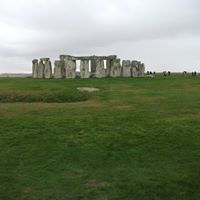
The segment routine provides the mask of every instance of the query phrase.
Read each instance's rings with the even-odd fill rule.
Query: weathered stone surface
[[[96,62],[96,72],[95,77],[98,78],[102,78],[106,76],[106,72],[104,68],[104,60],[100,59],[97,59]]]
[[[102,56],[98,56],[92,55],[94,56],[80,56],[74,57],[78,60],[95,60],[100,59],[104,60],[111,59],[117,59],[117,56],[116,55]]]
[[[106,77],[110,77],[111,67],[111,61],[112,60],[108,59],[106,61]]]
[[[60,60],[65,60],[66,59],[73,60],[74,61],[78,59],[74,56],[68,55],[61,55],[59,56]]]
[[[97,61],[95,60],[91,60],[91,71],[92,75],[95,75],[96,71]]]
[[[131,61],[129,60],[123,60],[122,63],[122,76],[125,77],[131,77]]]
[[[145,75],[145,65],[143,63],[139,63],[138,76],[140,77],[144,77]]]
[[[138,77],[138,70],[139,66],[138,65],[138,61],[132,61],[131,72],[132,73],[132,77]]]
[[[68,79],[72,78],[76,78],[76,61],[72,58],[68,57],[64,59],[66,74],[66,78]]]
[[[89,66],[89,60],[81,60],[80,65],[80,77],[83,78],[89,78],[90,77]]]
[[[117,55],[109,55],[109,57],[108,55],[106,59],[112,60],[116,60],[117,59]]]
[[[38,68],[38,78],[44,78],[44,71],[45,67],[43,61],[40,60]]]
[[[65,78],[66,74],[65,69],[65,62],[62,60],[56,60],[54,63],[54,78],[57,78],[55,79],[60,78]]]
[[[49,61],[45,61],[44,75],[44,78],[48,79],[52,78],[52,66],[50,61],[48,60]]]
[[[116,59],[111,61],[111,66],[110,77],[120,77],[121,75],[121,68],[120,59]]]
[[[60,61],[55,61],[54,64],[55,65],[54,70],[54,78],[58,79],[63,78],[65,78],[66,74],[64,61],[62,60],[58,60]]]
[[[48,61],[51,59],[47,58],[40,58],[40,61],[45,61],[43,62]]]
[[[32,77],[34,78],[38,78],[38,60],[36,59],[35,58],[32,62]]]
[[[138,61],[134,61],[130,62],[129,60],[124,60],[121,67],[120,61],[116,55],[102,56],[95,56],[97,55],[89,56],[78,56],[64,55],[60,55],[60,61],[55,61],[54,76],[56,78],[74,78],[78,77],[83,78],[95,77],[99,78],[108,77],[121,77],[119,76],[128,77],[141,77],[145,76],[145,65]],[[36,59],[32,61],[32,74],[33,78],[52,78],[52,70],[51,63],[49,58],[40,58],[40,63]],[[76,72],[76,60],[81,60],[80,65],[80,72]],[[104,65],[104,61],[106,61],[106,68]],[[89,68],[91,67],[91,72],[90,72]],[[91,61],[91,66],[89,64]]]
[[[104,60],[111,59],[109,60],[113,59],[117,59],[117,56],[116,55],[102,56],[98,56],[94,55],[90,56],[77,56],[65,55],[61,55],[59,56],[60,60],[64,60],[65,58],[69,58],[75,60],[95,60],[100,59]]]

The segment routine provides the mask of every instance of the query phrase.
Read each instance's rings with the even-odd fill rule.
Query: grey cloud
[[[200,51],[200,39],[198,36],[200,32],[200,2],[197,0],[92,0],[25,0],[1,0],[0,5],[0,23],[10,26],[8,37],[5,30],[1,30],[5,39],[0,40],[2,44],[0,48],[0,58],[9,58],[11,57],[18,58],[18,64],[6,62],[7,65],[17,70],[20,60],[24,60],[20,63],[27,69],[31,66],[24,66],[31,57],[50,56],[54,59],[60,53],[85,54],[95,54],[118,53],[123,58],[128,56],[137,57],[145,61],[148,67],[153,69],[164,70],[163,65],[170,66],[174,63],[174,71],[179,70],[179,65],[192,70],[195,64],[195,68],[199,62],[193,52],[193,49]],[[174,54],[190,57],[186,60],[180,56],[174,57]],[[4,72],[6,69],[0,66],[0,72]],[[12,29],[17,31],[12,36]],[[191,46],[186,41],[191,40]],[[177,49],[177,45],[183,47]],[[159,55],[159,60],[156,55]],[[156,67],[160,64],[162,66]],[[190,67],[187,66],[191,63]]]

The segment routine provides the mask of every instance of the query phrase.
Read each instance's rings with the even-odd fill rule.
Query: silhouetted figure
[[[156,75],[156,72],[154,70],[153,75]]]
[[[172,75],[171,74],[170,70],[169,72],[168,70],[168,76]]]
[[[197,76],[197,72],[195,70],[194,74],[195,78]]]
[[[185,76],[187,76],[187,72],[185,70],[183,73],[183,76],[187,77]]]
[[[167,76],[167,72],[165,70],[163,73],[164,76]]]

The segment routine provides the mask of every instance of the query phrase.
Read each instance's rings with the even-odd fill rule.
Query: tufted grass
[[[42,81],[44,80],[38,80],[38,84],[37,82],[36,85],[30,85],[31,83],[30,79],[25,79],[27,80],[24,80],[19,83],[18,82],[13,84],[14,85],[6,85],[6,87],[3,86],[5,85],[0,85],[0,103],[15,103],[13,102],[20,103],[20,102],[27,103],[37,103],[41,102],[46,103],[55,103],[76,102],[85,101],[89,99],[89,93],[82,93],[77,90],[77,88],[71,87],[73,88],[65,87],[57,87],[53,85],[49,87],[48,88],[48,83],[44,82]],[[2,79],[2,84],[4,84],[8,79]],[[22,85],[17,85],[20,84]]]
[[[185,77],[173,76],[171,77],[141,78],[135,79],[130,78],[74,80],[41,80],[13,78],[0,78],[0,200],[89,200],[135,200],[200,200],[200,147],[200,77]],[[97,87],[101,91],[90,94],[78,92],[76,87]],[[50,100],[45,99],[47,95]]]

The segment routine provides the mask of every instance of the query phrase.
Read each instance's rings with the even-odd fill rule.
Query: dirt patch
[[[94,179],[90,179],[92,180],[87,180],[89,181],[85,184],[88,186],[93,187],[99,187],[104,186],[108,184],[107,182]]]

